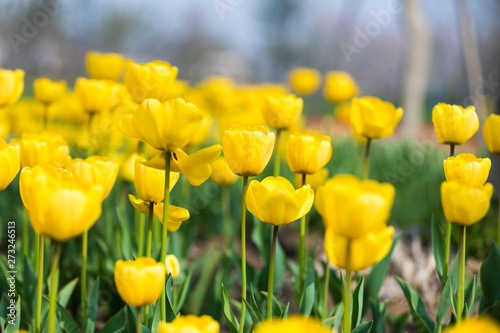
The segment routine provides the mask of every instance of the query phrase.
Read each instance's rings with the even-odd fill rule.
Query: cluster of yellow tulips
[[[227,188],[241,177],[241,265],[238,269],[241,281],[241,301],[225,302],[223,312],[230,332],[325,332],[341,328],[343,332],[370,332],[373,322],[360,323],[362,315],[363,279],[359,272],[382,261],[391,251],[395,229],[387,225],[396,194],[394,186],[369,179],[370,148],[374,140],[391,136],[403,115],[403,110],[386,101],[371,96],[357,97],[360,88],[347,72],[329,72],[324,75],[323,95],[328,101],[337,104],[338,117],[348,121],[356,138],[365,146],[363,176],[337,175],[330,179],[326,166],[332,155],[331,137],[302,126],[303,97],[315,93],[321,85],[321,74],[312,68],[296,68],[289,72],[289,88],[282,84],[238,85],[224,77],[210,78],[194,87],[177,78],[178,68],[164,61],[139,64],[120,55],[89,52],[86,59],[89,78],[77,78],[73,92],[68,92],[66,82],[40,78],[33,82],[34,101],[20,100],[24,85],[24,71],[0,70],[0,137],[12,138],[10,143],[0,138],[0,192],[13,181],[20,169],[19,190],[28,216],[23,224],[22,244],[25,255],[29,252],[29,223],[34,231],[33,264],[38,277],[36,291],[36,314],[31,322],[23,322],[22,327],[33,332],[79,329],[58,301],[58,287],[61,245],[81,236],[81,265],[81,317],[85,332],[95,329],[95,316],[87,292],[87,263],[89,231],[104,213],[103,205],[117,181],[133,183],[136,191],[124,191],[135,211],[137,252],[115,261],[114,282],[121,299],[132,308],[137,332],[220,332],[220,324],[210,316],[179,315],[172,298],[172,280],[179,276],[181,269],[178,259],[167,251],[168,232],[176,232],[191,215],[188,209],[172,205],[171,190],[184,179],[192,186],[200,186],[209,178],[222,188],[224,211],[230,209]],[[442,293],[450,292],[449,262],[452,224],[460,226],[457,299],[453,306],[456,325],[446,332],[500,332],[500,327],[488,316],[462,321],[471,313],[465,302],[465,228],[480,221],[488,212],[494,187],[487,182],[491,161],[468,154],[453,156],[455,147],[467,141],[480,127],[473,105],[466,108],[440,103],[433,109],[433,122],[438,141],[451,147],[451,156],[444,161],[445,182],[441,186],[442,205],[447,222],[445,251],[441,269]],[[296,293],[300,315],[288,316],[289,306],[276,312],[281,303],[274,295],[275,263],[279,228],[296,220],[300,224]],[[247,209],[255,218],[270,226],[266,311],[261,313],[252,290],[247,291],[246,224]],[[322,292],[309,290],[314,281],[308,242],[308,215],[314,206],[324,222],[324,249],[327,259]],[[491,115],[483,125],[484,140],[492,154],[500,154],[500,116]],[[52,240],[48,312],[42,316],[45,237]],[[331,264],[346,271],[340,278],[342,303],[329,310]],[[225,248],[230,250],[232,222],[230,216],[224,227]],[[318,309],[322,322],[309,316],[317,293],[321,293]],[[263,173],[273,156],[273,175],[260,180],[249,180]],[[295,175],[294,183],[282,176],[282,159]],[[153,238],[155,231],[161,234],[159,249],[155,249]],[[240,314],[238,322],[229,305],[237,303]],[[358,283],[353,295],[351,290],[353,274]],[[443,325],[440,321],[436,329],[440,332]]]

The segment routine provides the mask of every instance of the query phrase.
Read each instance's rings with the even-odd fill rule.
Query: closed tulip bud
[[[12,181],[20,170],[20,150],[19,146],[12,144],[7,144],[1,137],[0,139],[0,191],[3,191]]]
[[[309,95],[314,94],[317,90],[321,81],[321,75],[319,71],[313,68],[295,68],[290,70],[288,74],[288,82],[291,87],[297,94],[305,96]]]
[[[101,112],[110,109],[112,103],[113,93],[113,89],[111,84],[105,81],[101,80],[81,78],[78,78],[75,85],[75,92],[79,99],[82,106],[85,111],[90,113]]]
[[[138,103],[142,103],[145,99],[156,99],[161,102],[165,102],[169,96],[170,92],[178,73],[178,68],[169,64],[171,63],[160,61],[154,61],[146,64],[138,64],[131,62],[126,63],[123,81],[133,99]]]
[[[88,52],[86,55],[86,63],[87,71],[90,77],[94,79],[100,79],[107,80],[118,81],[123,71],[127,59],[120,54],[114,53],[110,53]]]
[[[287,224],[296,220],[307,214],[313,205],[314,199],[314,191],[307,185],[296,190],[293,186],[286,178],[280,177],[267,177],[261,182],[254,180],[250,182],[246,197],[246,203],[248,210],[262,222],[276,226]]]
[[[118,171],[118,164],[106,158],[97,156],[91,156],[84,160],[80,159],[75,159],[70,162],[67,168],[72,172],[74,176],[82,181],[87,183],[90,185],[101,185],[103,188],[103,200],[107,198],[113,187],[117,177]]]
[[[164,263],[157,263],[154,259],[147,257],[142,257],[129,261],[118,260],[115,264],[114,271],[114,279],[117,290],[123,301],[129,305],[139,307],[155,303],[159,298],[163,289],[166,275]]]
[[[24,88],[24,71],[19,69],[13,70],[15,71],[2,69],[0,67],[0,108],[8,106],[16,102],[21,96],[23,92]]]
[[[326,73],[325,77],[324,90],[324,97],[329,101],[335,103],[343,102],[352,98],[356,95],[358,91],[358,87],[355,81],[349,73],[340,71],[333,71]]]
[[[317,172],[327,164],[331,157],[332,153],[331,138],[328,136],[320,136],[299,132],[295,132],[289,135],[287,143],[286,155],[289,168],[293,173],[309,174],[313,174]]]
[[[216,159],[212,165],[212,171],[211,178],[213,182],[217,185],[222,186],[227,186],[232,184],[236,181],[237,177],[231,170],[228,165],[224,157],[220,157]]]
[[[181,268],[180,269],[180,264],[176,256],[174,255],[167,255],[165,259],[166,274],[169,275],[169,273],[172,277],[172,279],[176,279],[179,276]]]
[[[178,98],[162,103],[155,99],[148,99],[143,102],[133,114],[127,115],[118,121],[118,130],[130,137],[147,143],[158,150],[172,152],[187,145],[191,139],[196,133],[200,127],[203,120],[203,114],[193,104],[187,103],[183,100]]]
[[[333,232],[341,236],[353,239],[358,238],[367,233],[385,228],[387,222],[389,218],[395,195],[395,189],[391,184],[378,182],[369,180],[360,180],[356,177],[351,175],[337,175],[318,188],[316,196],[316,209],[323,219],[324,224]]]
[[[328,178],[329,174],[329,170],[326,168],[322,168],[317,172],[313,174],[310,174],[306,176],[306,184],[309,185],[315,192],[320,186],[324,185]],[[296,188],[300,188],[302,185],[302,175],[298,173],[296,173],[294,177],[294,183]]]
[[[305,317],[298,315],[294,315],[288,317],[284,319],[274,319],[272,320],[268,319],[258,324],[255,328],[255,333],[288,333],[297,332],[320,333],[334,333],[337,331],[322,326],[322,323],[316,319],[312,317]]]
[[[324,243],[325,251],[330,262],[340,268],[347,268],[348,258],[351,271],[360,271],[382,260],[388,253],[391,247],[394,230],[393,226],[383,227],[363,234],[359,237],[355,238],[349,238],[335,232],[334,228],[327,226]],[[347,245],[350,241],[350,258],[347,257]]]
[[[403,114],[403,108],[396,108],[392,103],[384,101],[376,97],[366,96],[359,98],[353,98],[351,105],[351,116],[350,121],[354,131],[359,135],[368,138],[373,139],[385,137],[392,135]]]
[[[460,154],[455,157],[451,156],[444,161],[444,170],[447,181],[458,181],[467,183],[471,185],[482,186],[487,181],[491,165],[491,160],[488,158],[477,158],[472,154]]]
[[[67,162],[69,155],[69,148],[65,140],[59,136],[48,132],[44,132],[39,134],[29,133],[24,133],[19,141],[17,141],[20,146],[21,158],[21,168],[28,167],[34,167],[35,165],[50,164],[56,167],[63,167]]]
[[[455,181],[450,181],[448,182],[443,182],[441,186],[441,200],[445,217],[450,222],[457,225],[470,226],[480,221],[486,214],[490,207],[490,202],[493,192],[493,186],[490,182],[482,186],[476,186],[461,182]]]
[[[483,125],[483,137],[487,147],[492,154],[500,155],[500,115],[492,114],[485,121]]]
[[[257,126],[251,127],[236,125],[232,125],[229,129],[224,132],[223,139],[223,149],[225,157],[230,169],[239,176],[248,177],[259,175],[264,169],[268,163],[272,155],[275,139],[275,135],[267,128],[263,126]]]
[[[51,103],[59,99],[65,94],[66,90],[66,81],[53,81],[47,78],[43,77],[35,80],[33,84],[34,94],[36,99],[41,102],[47,104]]]
[[[102,209],[103,187],[99,185],[89,185],[76,179],[68,170],[58,169],[50,165],[38,166],[31,168],[27,167],[22,170],[20,180],[20,191],[23,202],[28,211],[29,217],[34,230],[38,233],[48,236],[57,241],[65,241],[75,237],[90,229],[100,216]]]
[[[134,172],[134,184],[138,197],[147,202],[159,202],[164,199],[165,191],[165,171],[163,170],[147,167],[142,163],[147,161],[141,157],[137,157],[135,161]],[[175,172],[170,172],[169,192],[172,190],[179,178],[179,173]]]
[[[159,323],[157,332],[160,333],[218,333],[220,332],[220,326],[218,322],[208,315],[204,315],[199,317],[194,315],[178,315],[171,323],[161,322]]]
[[[469,319],[462,320],[461,322],[454,325],[444,330],[444,333],[474,333],[478,332],[489,333],[500,333],[500,324],[494,319],[486,315],[482,315],[482,316]]]
[[[451,105],[443,103],[439,103],[432,109],[432,120],[434,125],[434,129],[438,140],[443,144],[460,145],[464,143],[472,137],[477,131],[479,127],[479,120],[474,106],[469,106],[466,108],[456,105]]]
[[[303,104],[303,100],[300,98],[290,94],[279,94],[281,95],[271,96],[266,98],[263,111],[264,118],[269,127],[280,130],[284,130],[288,129],[297,123],[302,113]]]

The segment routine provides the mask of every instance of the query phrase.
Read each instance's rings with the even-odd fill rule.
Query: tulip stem
[[[142,214],[138,210],[134,210],[134,217],[136,228],[137,233],[138,237],[137,236],[138,252],[138,257],[142,257],[144,252],[144,229],[145,229],[143,224],[144,220]]]
[[[454,156],[455,150],[455,146],[454,144],[450,144],[450,157],[453,156]]]
[[[242,299],[246,299],[246,237],[245,227],[246,217],[246,196],[248,185],[248,177],[244,175],[243,180],[242,200],[241,223],[241,259],[242,281]],[[242,302],[240,320],[239,333],[243,333],[245,320],[246,304],[243,300]]]
[[[306,217],[307,213],[301,217],[300,228],[299,254],[299,279],[300,293],[301,295],[305,279],[306,267]],[[302,175],[302,186],[306,186],[306,175],[304,172]]]
[[[274,177],[276,177],[280,176],[280,154],[279,147],[281,135],[281,131],[283,130],[277,129],[276,132],[275,152],[274,167]]]
[[[269,268],[268,284],[267,307],[267,318],[268,320],[272,320],[272,309],[273,289],[274,273],[275,259],[276,247],[278,230],[278,226],[274,226],[273,230],[271,254]]]
[[[444,258],[443,277],[441,283],[441,291],[442,291],[447,280],[448,275],[449,271],[449,260],[450,256],[451,236],[451,223],[447,221],[445,250]]]
[[[146,253],[146,257],[151,257],[151,250],[153,225],[154,209],[154,202],[150,202],[149,209],[148,221],[147,232]],[[144,326],[148,326],[149,305],[146,305],[144,309]]]
[[[460,233],[459,256],[458,280],[457,299],[457,323],[461,322],[464,306],[464,291],[465,269],[465,254],[466,248],[465,250],[466,240],[466,226],[461,226]]]
[[[87,261],[88,235],[88,231],[83,232],[82,249],[82,255],[81,278],[81,304],[82,318],[82,322],[84,323],[86,319],[86,276],[87,271],[86,269],[87,265]]]
[[[44,235],[36,235],[36,239],[38,239],[39,246],[39,250],[40,258],[38,262],[38,266],[37,271],[38,269],[37,297],[36,310],[35,329],[35,333],[39,333],[40,331],[41,306],[42,295],[43,281],[43,272],[44,250]]]
[[[223,226],[224,250],[227,252],[230,248],[230,244],[232,231],[231,224],[231,216],[230,195],[229,186],[223,186],[221,190],[222,190],[222,200]]]
[[[369,168],[369,158],[371,143],[371,138],[367,138],[367,140],[365,148],[364,162],[363,179],[367,179],[368,178]]]
[[[23,229],[22,234],[23,248],[23,252],[24,256],[28,256],[29,252],[29,225],[28,227],[29,222],[27,213],[27,209],[23,206]],[[37,250],[35,248],[35,254]]]
[[[496,241],[498,246],[499,245],[500,247],[500,197],[499,195],[499,200],[498,215],[497,232],[497,236]]]
[[[351,241],[349,238],[346,245],[346,265],[345,270],[346,268],[345,282],[343,295],[344,311],[342,331],[344,333],[351,333],[351,320],[352,322],[351,315],[351,272],[350,268],[351,250]]]
[[[56,308],[57,294],[59,274],[60,247],[60,244],[56,241],[54,241],[53,251],[52,255],[51,274],[50,291],[49,302],[48,333],[54,333],[55,331]]]
[[[136,307],[137,321],[136,328],[136,332],[138,333],[142,333],[141,316],[141,307]],[[146,318],[145,319],[146,321]]]
[[[164,264],[165,262],[167,246],[168,224],[169,199],[170,179],[170,170],[171,152],[167,151],[165,154],[165,190],[164,201],[163,222],[162,226],[161,249],[161,260],[160,262]],[[165,284],[161,295],[161,320],[164,321],[166,320],[166,301]]]
[[[324,293],[322,313],[323,315],[322,320],[326,319],[327,315],[328,315],[327,310],[329,290],[330,270],[330,262],[327,257],[325,273],[325,276]]]

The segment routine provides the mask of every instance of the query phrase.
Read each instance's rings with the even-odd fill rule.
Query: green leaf
[[[285,308],[282,313],[281,312],[280,318],[284,318],[283,319],[287,318],[289,313],[289,309],[290,303],[288,302]]]
[[[309,262],[307,269],[306,276],[304,284],[304,289],[299,305],[299,313],[301,313],[306,317],[310,315],[313,308],[314,303],[315,299],[315,292],[314,279],[312,262]]]
[[[387,317],[387,321],[390,327],[390,332],[403,332],[407,322],[409,316],[409,312],[405,312],[393,317],[389,315]]]
[[[467,303],[465,309],[466,311],[466,316],[469,317],[473,309],[475,300],[476,286],[476,275],[474,275],[472,283],[469,284],[469,286],[468,290],[466,294],[470,294],[470,296],[468,304]]]
[[[441,293],[437,309],[436,320],[437,324],[444,324],[444,321],[447,313],[451,305],[451,300],[449,296],[451,291],[451,282],[449,278],[448,278]]]
[[[174,320],[176,318],[176,314],[174,310],[172,304],[171,287],[172,277],[170,273],[167,279],[165,288],[166,296],[166,322],[170,322]]]
[[[493,243],[491,247],[490,251],[486,259],[482,263],[480,271],[480,275],[481,287],[483,291],[483,297],[484,301],[483,308],[487,308],[492,306],[497,303],[500,297],[500,252],[498,247],[496,243]]]
[[[284,304],[283,304],[273,293],[272,298],[273,313],[278,313],[280,314],[284,312],[285,308]],[[265,296],[266,300],[268,293],[265,291],[261,291],[261,294]]]
[[[59,322],[59,326],[67,333],[80,333],[78,326],[69,313],[58,303],[56,303],[57,307],[57,318]]]
[[[121,246],[122,256],[126,259],[132,259],[132,253],[133,245],[131,241],[133,238],[130,232],[130,224],[127,218],[126,212],[118,206],[116,209],[121,236],[121,242],[122,242]]]
[[[223,310],[225,319],[228,326],[231,332],[232,333],[238,333],[239,329],[239,324],[236,318],[231,309],[230,305],[224,285],[222,285],[223,303]]]
[[[335,319],[333,325],[333,329],[337,331],[339,330],[344,312],[344,307],[343,303],[339,303],[334,311],[335,315],[334,314]]]
[[[185,301],[189,290],[191,278],[192,276],[192,271],[189,271],[184,281],[181,286],[178,298],[176,304],[175,312],[178,313],[181,309],[184,304]]]
[[[155,333],[157,332],[159,323],[160,323],[161,319],[161,307],[160,303],[157,302],[154,308],[154,314],[152,320],[152,332]]]
[[[355,327],[352,331],[352,333],[369,333],[373,324],[373,321],[368,321],[370,322],[365,322]]]
[[[100,331],[100,333],[118,333],[123,331],[124,330],[127,323],[126,310],[125,306],[117,313],[107,321],[103,328]]]
[[[254,326],[258,324],[260,322],[257,316],[257,315],[249,302],[245,299],[243,299],[246,305],[246,311],[250,314],[251,320],[251,325]]]
[[[415,327],[418,333],[431,333],[434,331],[435,325],[433,321],[428,314],[420,297],[412,287],[405,281],[398,277],[396,278],[402,289],[406,299],[410,308],[410,312],[412,316]]]
[[[97,316],[98,305],[99,289],[99,285],[100,281],[99,276],[94,283],[90,293],[88,302],[87,307],[86,318],[83,331],[85,333],[90,333],[94,332],[95,324]]]
[[[363,308],[364,286],[364,279],[362,276],[356,287],[352,295],[353,304],[352,317],[352,327],[357,327],[360,323],[362,318]]]
[[[497,301],[494,305],[485,309],[484,314],[487,314],[491,316],[497,320],[498,321],[500,321],[500,301]]]
[[[20,329],[21,315],[21,296],[18,296],[18,298],[15,304],[15,309],[16,315],[15,313],[15,318],[7,318],[6,320],[6,324],[5,333],[12,333],[19,330]],[[12,321],[13,319],[13,325],[12,323],[11,325]]]
[[[372,309],[373,319],[374,323],[374,327],[375,332],[380,333],[384,333],[386,332],[385,327],[385,323],[387,315],[386,312],[387,312],[387,308],[388,302],[379,302],[376,300],[370,300],[370,305]],[[391,332],[400,332],[402,331],[395,330],[391,330]]]
[[[329,291],[332,298],[334,302],[334,304],[341,303],[342,301],[343,284],[341,280],[333,269],[330,266],[330,274]],[[366,293],[366,279],[365,281],[365,295]]]
[[[432,241],[432,249],[437,271],[441,281],[443,276],[444,268],[444,262],[445,248],[446,246],[444,237],[438,225],[433,214],[431,222],[432,228],[432,233],[431,237]]]
[[[64,309],[66,307],[77,284],[79,279],[75,278],[69,282],[58,292],[57,301]]]
[[[263,320],[263,317],[256,300],[255,298],[255,294],[253,288],[253,284],[251,284],[250,293],[250,304],[256,315],[259,322]]]
[[[33,295],[33,297],[27,297],[24,301],[22,305],[22,311],[28,310],[25,316],[23,316],[26,320],[35,318],[36,306],[37,281],[37,277],[34,272],[29,261],[27,256],[24,256],[23,282],[22,289],[24,295]]]
[[[451,281],[451,285],[453,293],[454,293],[457,291],[458,283],[458,263],[459,261],[458,252],[453,263],[452,269],[451,270],[448,276],[449,277]]]

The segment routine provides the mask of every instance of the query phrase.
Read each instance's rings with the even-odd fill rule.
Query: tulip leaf
[[[16,314],[14,319],[14,323],[13,325],[9,323],[10,317],[7,321],[6,319],[7,323],[4,333],[12,333],[17,331],[20,329],[21,315],[21,296],[18,296],[18,298],[15,304],[15,310]]]
[[[239,324],[234,314],[231,309],[227,294],[223,284],[222,283],[223,304],[223,310],[225,319],[228,326],[231,332],[232,333],[238,333],[239,329]]]
[[[301,313],[306,317],[310,315],[313,308],[314,303],[315,299],[315,292],[314,279],[312,262],[309,262],[307,269],[302,296],[299,305],[299,313]]]
[[[441,293],[438,304],[436,317],[436,321],[438,325],[443,324],[447,313],[451,305],[450,293],[451,291],[451,282],[449,278],[448,278]]]
[[[165,288],[166,296],[166,322],[170,322],[173,321],[176,317],[176,313],[173,308],[172,303],[171,287],[172,277],[170,273],[167,279]]]
[[[458,253],[457,253],[451,270],[448,276],[449,276],[451,283],[452,290],[453,294],[457,291],[458,283],[458,268],[459,258]]]
[[[158,328],[158,324],[160,323],[161,319],[161,306],[159,302],[157,302],[154,308],[154,314],[152,320],[152,332],[155,333],[157,332]]]
[[[283,303],[273,294],[272,299],[273,303],[272,301],[273,313],[275,314],[279,313],[280,314],[284,313],[285,309],[285,307]],[[268,293],[265,291],[261,291],[261,294],[265,296],[267,300],[267,297]]]
[[[257,317],[259,322],[263,320],[263,317],[256,300],[255,298],[255,294],[253,289],[253,285],[251,285],[250,294],[251,297],[250,298],[251,307],[252,307]]]
[[[500,300],[493,305],[493,306],[486,308],[484,312],[482,313],[489,315],[499,321],[500,321]]]
[[[352,333],[369,333],[373,324],[373,321],[368,321],[370,322],[365,322],[358,325],[352,330]]]
[[[339,303],[336,308],[334,312],[336,314],[334,315],[335,319],[333,325],[333,330],[338,331],[340,327],[342,320],[344,312],[344,307],[343,303]]]
[[[192,275],[192,271],[189,271],[186,277],[181,286],[179,295],[176,304],[175,313],[178,313],[181,309],[184,304],[185,301],[188,293]]]
[[[436,267],[437,272],[439,276],[440,280],[442,280],[443,273],[445,268],[444,267],[445,246],[445,240],[443,235],[435,218],[433,214],[431,221],[432,231],[431,237],[432,243],[432,249]]]
[[[425,308],[422,300],[413,288],[405,281],[398,277],[395,277],[400,285],[407,300],[413,320],[417,333],[431,333],[434,331],[435,325],[433,321],[430,317]]]
[[[59,324],[60,327],[67,333],[80,333],[78,326],[69,313],[58,303],[56,303],[57,307],[57,317]],[[93,332],[93,329],[92,331],[89,332]]]
[[[98,303],[99,291],[99,285],[100,281],[99,276],[94,283],[93,287],[92,287],[87,305],[86,320],[83,329],[83,333],[89,333],[94,332],[95,324],[97,316]]]
[[[246,310],[250,316],[252,321],[251,325],[253,326],[257,325],[260,321],[257,315],[249,302],[245,299],[243,299],[246,305]]]
[[[57,301],[61,306],[65,308],[67,305],[72,295],[77,284],[79,279],[75,278],[69,282],[58,292]]]
[[[130,227],[126,215],[125,210],[118,207],[116,209],[120,230],[118,231],[121,232],[121,246],[122,254],[123,258],[128,259],[132,259],[132,245],[130,240],[133,239],[130,233]]]
[[[466,295],[468,295],[470,294],[468,305],[467,302],[465,308],[466,314],[468,317],[471,313],[473,309],[476,295],[476,275],[474,274],[472,283],[470,283],[467,289]]]
[[[121,309],[121,310],[108,320],[104,326],[100,331],[100,333],[116,333],[123,332],[127,323],[126,311],[125,307]]]
[[[323,326],[327,328],[332,328],[335,320],[335,316],[333,316],[328,318],[327,318],[322,321],[322,326]]]
[[[282,312],[280,316],[280,318],[284,319],[287,318],[289,313],[289,309],[290,303],[288,302],[286,306]]]
[[[496,243],[493,243],[491,247],[490,251],[487,257],[481,265],[480,274],[481,288],[482,286],[483,294],[482,309],[490,307],[497,303],[500,297],[500,252],[498,247]]]
[[[386,302],[379,302],[375,300],[371,300],[370,303],[372,310],[374,324],[374,328],[375,332],[381,333],[385,333],[386,332],[385,327],[385,323],[387,308],[388,303]],[[390,331],[393,332],[400,332],[402,331],[395,330]]]
[[[22,290],[24,295],[36,295],[37,291],[37,278],[32,268],[27,256],[24,256],[23,281],[23,286]],[[22,307],[23,312],[23,305],[25,305],[27,310],[26,317],[29,318],[34,318],[36,309],[36,297],[28,297],[28,301],[24,300]]]
[[[362,276],[354,291],[352,295],[353,304],[351,305],[353,306],[352,313],[352,327],[354,327],[358,326],[361,321],[362,317],[363,309],[364,284],[364,279]]]
[[[395,316],[388,315],[387,317],[387,321],[390,327],[390,332],[403,332],[409,316],[409,312],[404,312],[400,314]],[[379,330],[378,330],[376,326],[376,332],[383,332]]]

